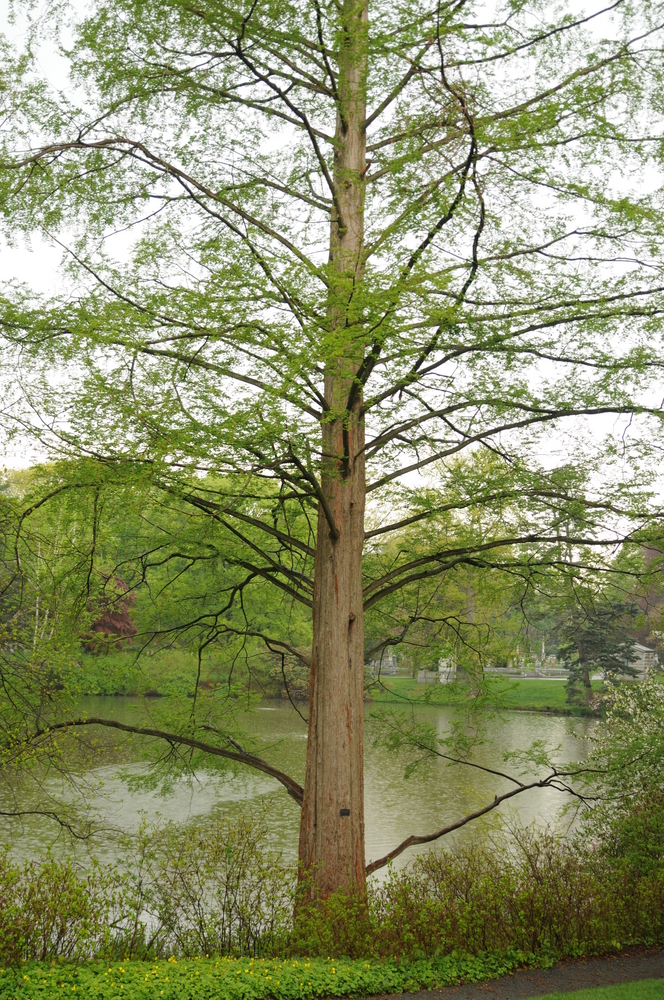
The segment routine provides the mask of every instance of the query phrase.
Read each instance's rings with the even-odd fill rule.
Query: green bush
[[[383,883],[371,882],[366,897],[341,893],[307,906],[298,897],[297,870],[265,850],[262,824],[208,820],[181,827],[146,828],[124,846],[123,865],[77,865],[71,860],[13,863],[6,852],[0,856],[0,964],[88,958],[156,960],[170,956],[330,957],[412,963],[438,961],[450,956],[531,955],[544,962],[562,954],[607,953],[627,943],[664,941],[664,867],[654,835],[648,842],[647,865],[634,847],[645,812],[640,805],[634,808],[629,836],[620,830],[598,849],[529,830],[515,830],[507,847],[499,851],[476,846],[452,852],[431,852],[401,871],[391,870]]]
[[[645,799],[630,804],[629,808],[612,811],[597,832],[602,838],[603,855],[614,858],[624,858],[634,870],[643,875],[650,873],[660,865],[664,856],[664,792],[654,789]]]
[[[290,932],[297,880],[295,868],[281,865],[279,857],[264,849],[265,827],[240,819],[234,823],[224,820],[196,822],[183,829],[173,824],[160,828],[144,828],[134,843],[126,842],[127,857],[132,859],[124,875],[123,924],[127,931],[119,953],[129,956],[156,955],[255,955],[276,954],[285,947]]]
[[[196,681],[198,666],[196,657],[183,650],[159,651],[145,660],[139,660],[135,654],[129,651],[92,654],[82,654],[78,668],[78,685],[81,694],[139,696],[146,695],[185,698],[193,693]]]
[[[543,956],[609,952],[627,942],[664,940],[664,865],[655,866],[645,875],[631,866],[628,859],[608,856],[544,833],[522,830],[514,832],[508,850],[498,852],[474,846],[454,852],[434,852],[419,858],[405,870],[391,872],[384,883],[371,887],[366,902],[341,894],[298,912],[290,942],[291,953],[315,955],[338,954],[373,957],[397,956],[408,961],[454,953],[504,953],[510,950]]]
[[[0,853],[0,963],[15,964],[24,959],[47,960],[60,957],[78,960],[93,954],[103,954],[112,949],[114,939],[120,930],[118,919],[118,880],[112,869],[94,863],[86,870],[69,861],[57,861],[51,858],[19,865],[12,862],[6,850]]]
[[[7,851],[0,853],[0,963],[9,965],[26,960],[82,959],[99,956],[124,958],[206,954],[243,955],[274,954],[285,947],[291,928],[297,873],[263,848],[264,828],[241,820],[233,824],[223,820],[197,823],[181,828],[171,823],[159,828],[143,828],[135,840],[124,842],[123,865],[82,864],[48,857],[40,862],[13,863]]]

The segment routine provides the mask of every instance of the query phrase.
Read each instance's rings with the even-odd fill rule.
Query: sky
[[[13,280],[26,283],[36,292],[47,296],[62,291],[63,278],[60,269],[63,250],[46,236],[36,233],[29,237],[18,237],[14,245],[10,246],[0,238],[0,274],[4,282]],[[66,60],[60,56],[52,43],[46,42],[40,50],[38,66],[45,79],[55,88],[69,89]],[[3,455],[0,445],[0,464],[10,468],[22,468],[34,463],[42,457],[39,452],[21,440],[6,444]],[[19,49],[26,41],[26,18],[17,11],[16,18],[11,22],[8,7],[0,4],[0,32]],[[628,427],[628,418],[608,416],[585,430],[586,435],[596,435],[598,440],[607,432],[620,436]],[[569,450],[569,443],[563,432],[558,436],[554,435],[549,438],[541,459],[545,465],[556,465]],[[586,4],[572,3],[571,8],[581,13]],[[115,249],[122,253],[122,239],[115,238]],[[33,8],[37,13],[46,7],[42,0]],[[76,4],[82,11],[86,7],[80,0]]]

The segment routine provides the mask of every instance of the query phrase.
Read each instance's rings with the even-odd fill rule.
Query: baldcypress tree
[[[72,84],[60,95],[38,77],[38,21],[24,58],[6,52],[0,193],[9,232],[39,232],[65,249],[63,293],[41,301],[28,289],[6,286],[0,315],[10,369],[20,377],[7,410],[59,454],[90,456],[107,468],[142,469],[158,492],[224,532],[224,557],[239,574],[230,602],[205,622],[206,642],[225,630],[252,627],[230,614],[250,588],[267,583],[311,613],[310,713],[299,855],[317,893],[365,884],[362,734],[364,614],[465,562],[490,568],[507,552],[555,563],[560,545],[601,544],[601,516],[616,508],[615,499],[572,496],[532,461],[537,435],[577,419],[646,412],[641,387],[660,366],[662,228],[657,191],[642,184],[660,155],[662,8],[658,2],[619,3],[585,12],[535,0],[482,6],[463,0],[426,5],[400,0],[93,0],[66,38]],[[488,448],[501,458],[502,478],[474,495],[494,504],[530,497],[538,513],[511,521],[491,539],[446,540],[436,526],[442,503],[417,501],[414,481],[464,450]],[[412,556],[403,548],[376,576],[363,577],[363,548],[417,523],[427,549]],[[582,532],[566,532],[561,509],[572,503],[590,513]],[[275,650],[291,649],[287,636],[262,633]],[[600,466],[600,448],[591,446],[586,460]],[[364,530],[367,497],[373,508],[370,530]]]

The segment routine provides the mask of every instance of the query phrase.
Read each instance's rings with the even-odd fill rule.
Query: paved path
[[[412,994],[398,994],[398,1000],[522,1000],[557,992],[570,992],[596,986],[605,986],[647,979],[664,978],[664,950],[633,948],[611,957],[586,960],[572,960],[561,962],[546,970],[520,970],[510,976],[484,983],[470,984],[464,986],[444,988]]]

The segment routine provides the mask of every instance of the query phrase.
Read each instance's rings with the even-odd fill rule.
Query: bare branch
[[[88,840],[93,836],[95,831],[91,830],[86,833],[82,833],[78,830],[55,811],[44,809],[29,809],[25,810],[16,810],[12,811],[0,810],[0,816],[8,819],[21,818],[25,816],[40,816],[52,820],[69,833],[74,839],[82,841]]]

